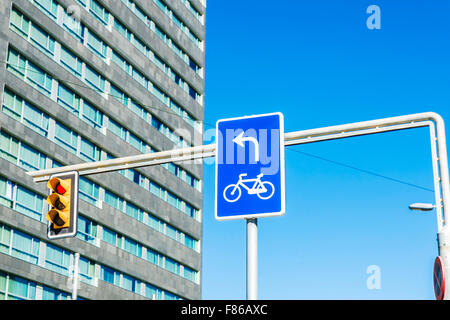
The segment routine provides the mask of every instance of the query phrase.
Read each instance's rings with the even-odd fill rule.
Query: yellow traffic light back
[[[53,229],[58,229],[70,227],[71,201],[71,179],[61,179],[57,177],[53,177],[53,178],[49,180],[47,186],[52,192],[47,199],[47,203],[53,208],[47,213],[46,217],[53,225]]]
[[[50,190],[47,202],[51,206],[45,218],[49,221],[47,235],[49,239],[56,239],[76,236],[77,232],[78,210],[78,197],[79,175],[77,171],[72,171],[51,176],[47,184],[47,186]]]

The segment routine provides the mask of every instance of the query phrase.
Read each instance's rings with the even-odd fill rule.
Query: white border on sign
[[[216,122],[216,139],[215,168],[215,216],[216,220],[221,221],[229,220],[248,219],[264,217],[268,217],[281,216],[285,214],[285,157],[284,150],[285,152],[284,139],[284,115],[280,112],[276,112],[272,113],[269,113],[257,115],[245,116],[225,119],[221,119]],[[218,198],[217,194],[218,188],[217,184],[218,176],[218,145],[219,141],[218,139],[219,135],[218,128],[219,123],[243,119],[264,117],[265,116],[271,116],[274,115],[278,115],[280,120],[280,165],[281,193],[281,210],[277,212],[264,213],[256,214],[249,214],[235,215],[223,217],[217,217],[217,202]]]

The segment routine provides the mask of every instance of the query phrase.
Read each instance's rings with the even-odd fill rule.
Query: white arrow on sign
[[[252,137],[243,137],[244,133],[245,132],[241,132],[238,136],[235,137],[232,141],[239,145],[239,146],[244,147],[244,142],[246,141],[253,142],[255,147],[255,162],[258,162],[259,160],[259,144],[256,138]]]

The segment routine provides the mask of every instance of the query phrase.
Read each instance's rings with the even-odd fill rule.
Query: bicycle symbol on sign
[[[261,181],[262,176],[263,178],[263,173],[257,175],[257,178],[251,179],[242,179],[248,175],[244,173],[239,175],[239,179],[237,183],[228,185],[224,190],[223,194],[224,198],[227,202],[234,202],[238,201],[242,194],[241,187],[247,190],[248,194],[256,194],[261,200],[266,200],[272,197],[275,191],[275,187],[271,182],[267,181]],[[251,188],[244,183],[255,182]]]

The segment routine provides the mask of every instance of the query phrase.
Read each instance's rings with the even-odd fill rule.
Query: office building
[[[78,299],[201,299],[202,179],[203,171],[201,163],[173,163],[80,177],[78,233],[76,237],[54,240],[47,239],[46,200],[48,190],[45,183],[35,183],[26,172],[80,163],[193,146],[202,144],[204,111],[204,83],[205,1],[199,0],[0,0],[0,299],[72,299],[74,256],[80,255],[78,267],[80,280],[77,295]]]

